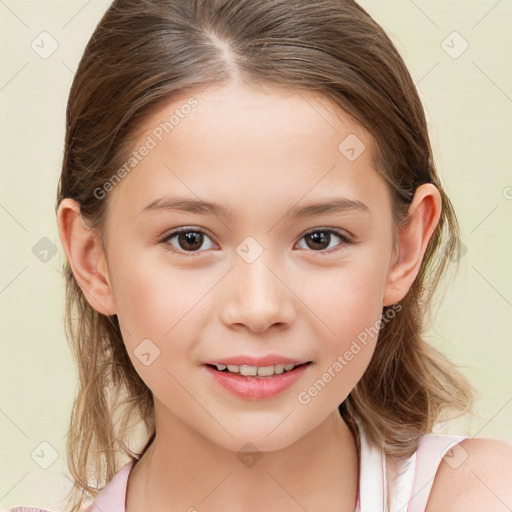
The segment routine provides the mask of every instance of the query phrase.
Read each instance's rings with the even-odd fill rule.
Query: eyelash
[[[196,256],[205,251],[186,252],[186,251],[179,250],[172,246],[168,243],[171,239],[180,234],[190,232],[203,234],[210,238],[211,238],[207,233],[199,229],[185,227],[174,230],[159,241],[164,245],[165,250],[175,253],[190,257]],[[328,234],[333,234],[339,237],[343,242],[331,249],[319,251],[310,250],[310,252],[318,253],[319,256],[328,255],[338,251],[342,246],[356,243],[355,239],[349,237],[340,231],[330,228],[316,228],[316,229],[309,231],[302,236],[301,240],[305,237],[314,233],[320,232]]]

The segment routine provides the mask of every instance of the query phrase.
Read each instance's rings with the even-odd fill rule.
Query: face
[[[373,354],[392,253],[392,223],[390,198],[386,183],[372,165],[372,143],[367,132],[320,96],[284,90],[253,92],[237,84],[179,96],[145,121],[135,148],[141,160],[106,196],[110,208],[105,227],[107,246],[104,262],[125,344],[135,368],[154,395],[157,421],[176,421],[219,445],[236,451],[249,440],[261,450],[278,450],[301,438],[337,411],[338,407],[362,376]],[[289,386],[266,396],[235,382],[236,393],[219,384],[227,379],[204,363],[267,356],[311,363],[289,373]],[[183,210],[169,206],[172,201],[214,202],[218,209],[196,207]],[[350,199],[337,209],[305,207]],[[174,113],[173,125],[164,125]]]

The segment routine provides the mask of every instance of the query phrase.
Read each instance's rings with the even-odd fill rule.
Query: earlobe
[[[389,269],[388,278],[383,299],[383,306],[389,306],[403,299],[412,285],[419,272],[428,243],[437,226],[441,215],[442,201],[440,193],[433,184],[427,183],[417,188],[408,212],[408,220],[398,235],[399,253],[395,261]]]
[[[100,241],[85,223],[80,215],[80,207],[77,202],[69,198],[65,198],[60,203],[57,216],[60,239],[74,276],[90,305],[97,311],[105,315],[111,315],[116,314],[114,298],[108,275],[105,256]]]

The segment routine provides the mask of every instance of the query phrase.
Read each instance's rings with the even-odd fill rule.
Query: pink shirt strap
[[[416,462],[414,478],[407,512],[424,512],[425,510],[438,467],[445,454],[447,454],[446,462],[454,468],[462,464],[468,455],[465,449],[458,444],[467,438],[466,436],[426,434],[422,437],[416,453]]]
[[[48,509],[38,508],[40,507],[24,506],[18,506],[14,507],[8,508],[6,512],[53,512]]]
[[[122,467],[105,488],[99,493],[94,502],[91,506],[87,508],[86,512],[125,512],[126,495],[128,479],[129,474],[134,463],[134,461],[130,461]]]

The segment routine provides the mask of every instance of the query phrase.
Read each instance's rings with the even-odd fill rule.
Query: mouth
[[[203,365],[215,384],[220,386],[232,394],[245,400],[268,400],[273,399],[298,382],[308,370],[313,361],[309,361],[301,363],[296,361],[293,363],[288,361],[268,366],[260,366],[225,364],[215,361]]]
[[[306,366],[312,363],[312,361],[308,361],[304,363],[294,364],[279,364],[267,366],[236,365],[230,364],[208,364],[204,365],[220,373],[232,374],[250,378],[252,377],[258,379],[270,378],[279,375],[292,372],[301,367]]]

